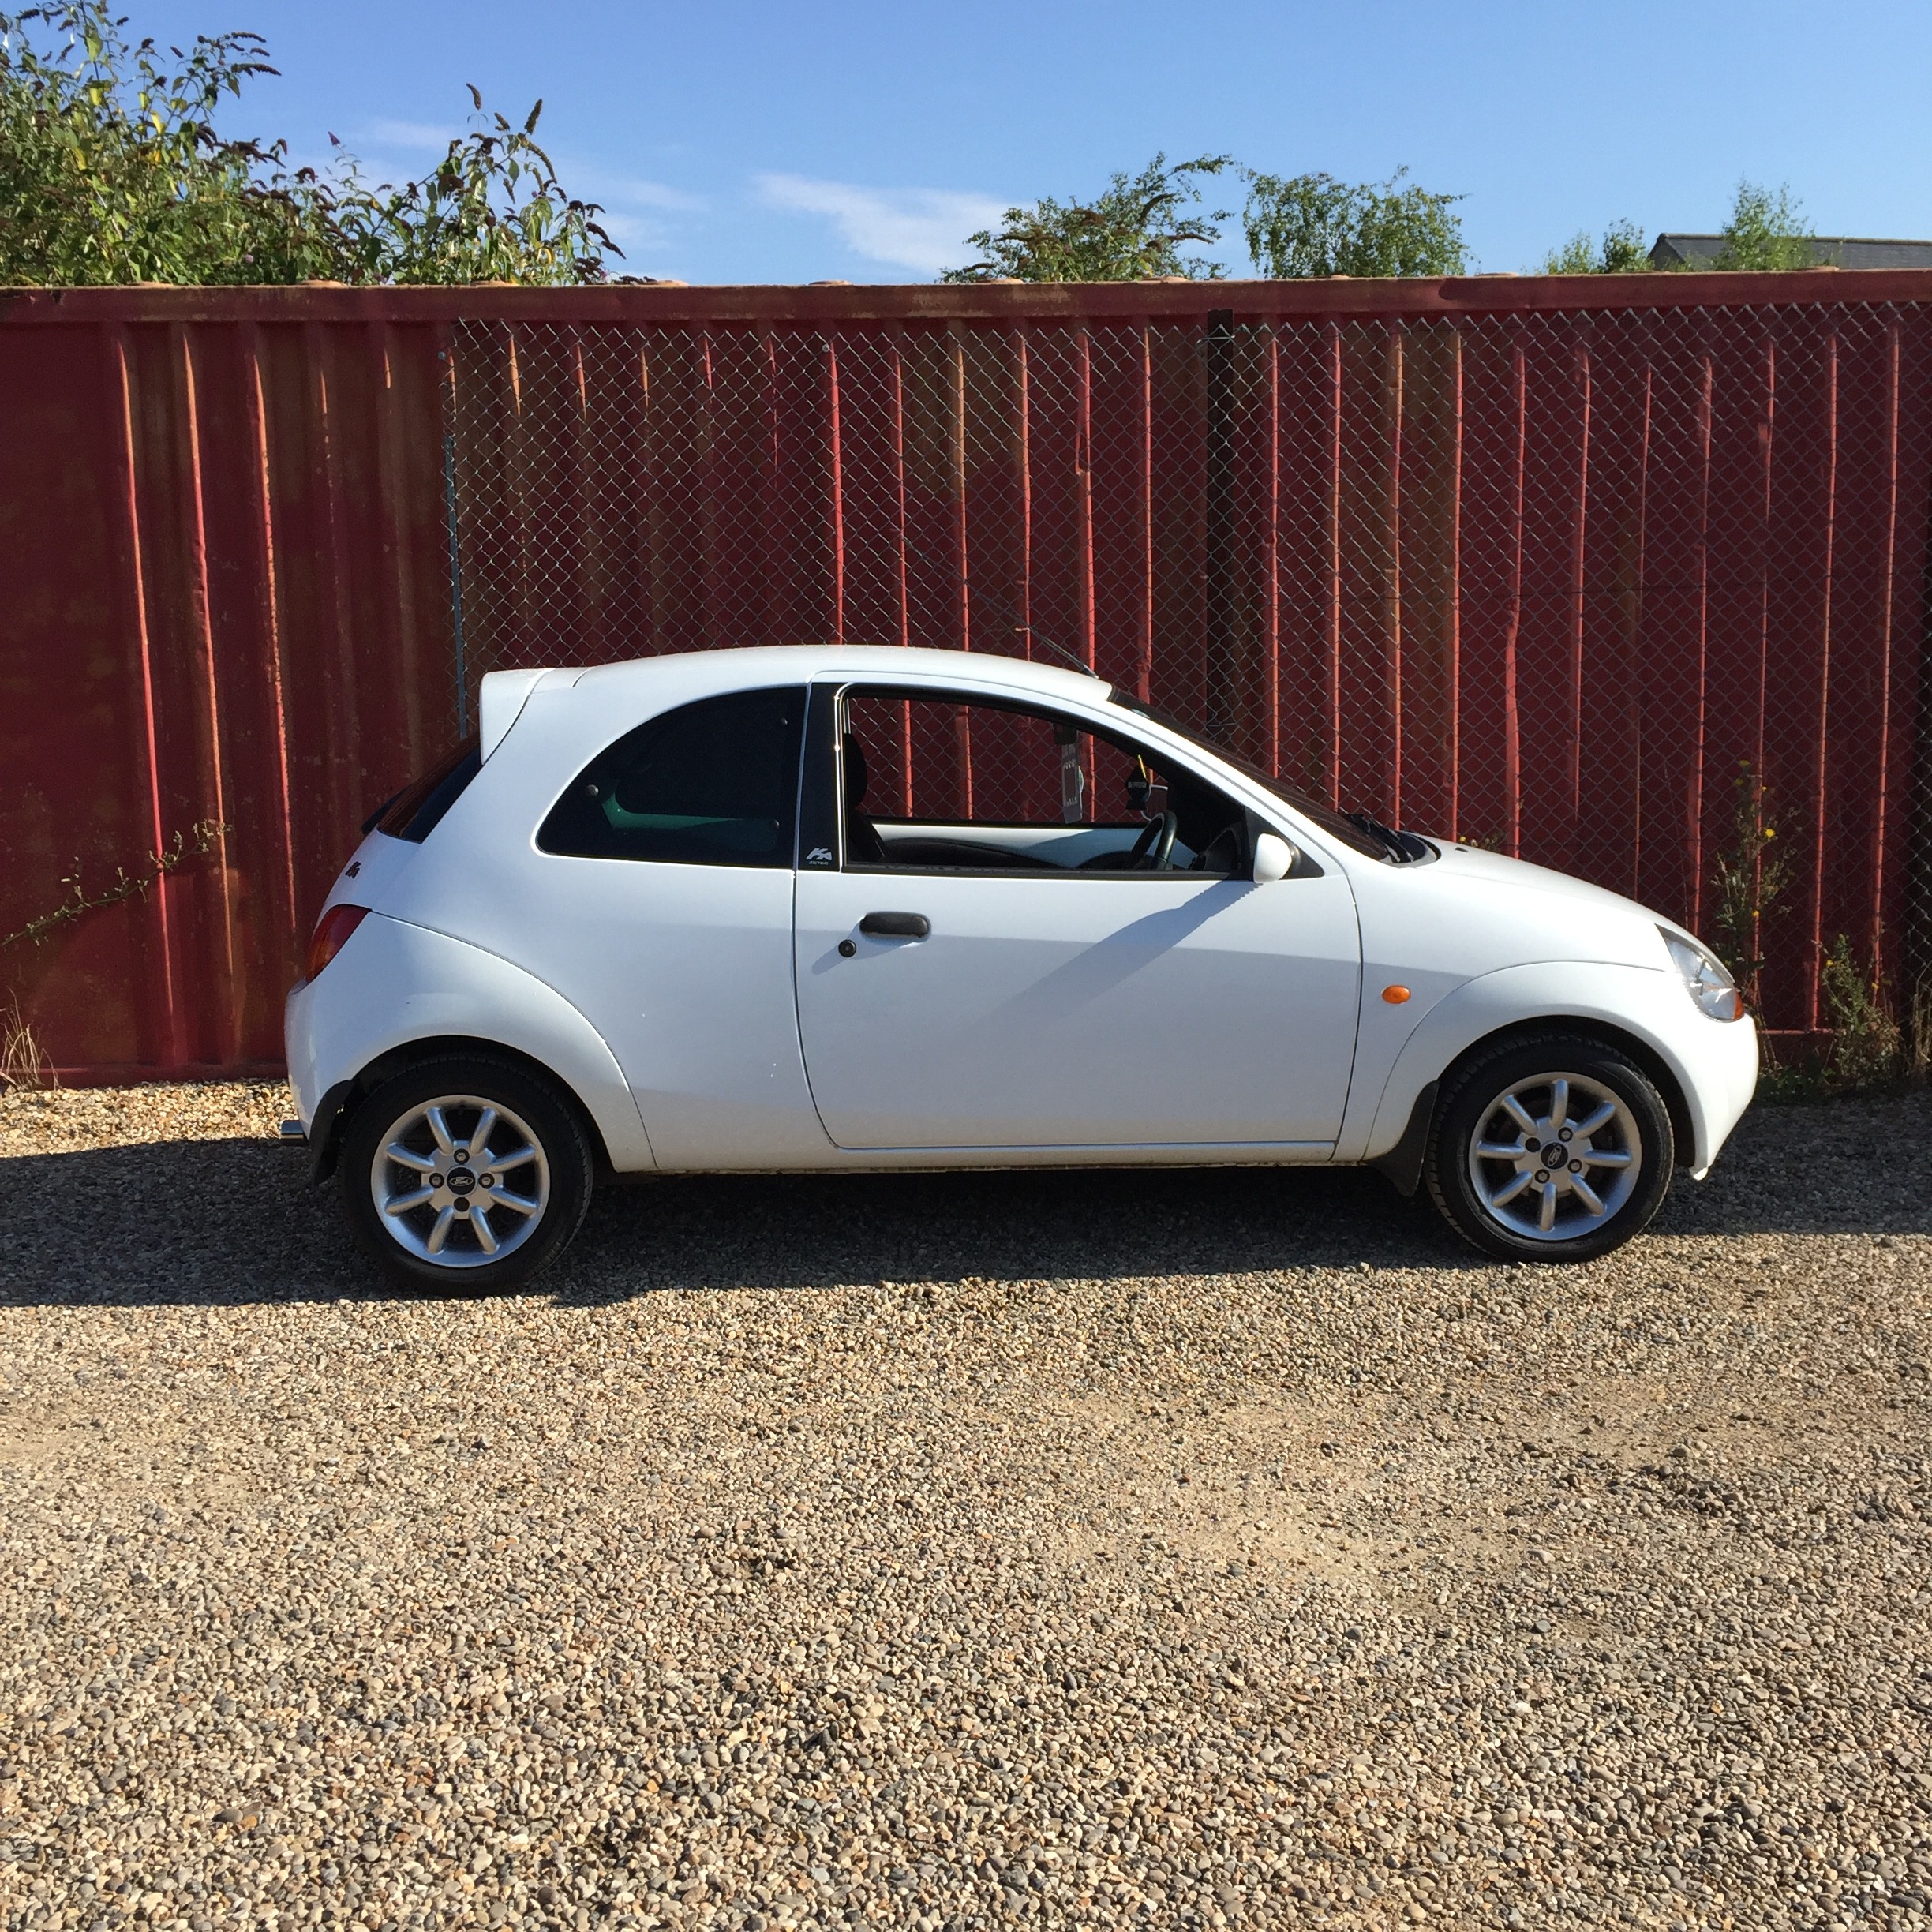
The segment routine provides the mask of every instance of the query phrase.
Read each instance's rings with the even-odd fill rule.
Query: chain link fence
[[[1408,318],[997,322],[683,326],[466,323],[452,335],[445,450],[462,708],[487,671],[733,645],[840,642],[938,646],[1079,661],[1340,807],[1572,871],[1687,922],[1740,966],[1773,1027],[1807,1031],[1830,1023],[1819,967],[1837,940],[1869,980],[1899,976],[1926,583],[1929,343],[1919,306],[1848,302]]]

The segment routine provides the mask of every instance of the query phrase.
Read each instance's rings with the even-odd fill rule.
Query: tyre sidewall
[[[1588,1037],[1553,1032],[1517,1037],[1502,1043],[1458,1073],[1436,1114],[1425,1166],[1430,1193],[1445,1219],[1470,1241],[1488,1253],[1509,1260],[1560,1264],[1593,1260],[1623,1245],[1651,1222],[1668,1192],[1675,1159],[1674,1138],[1668,1109],[1647,1074],[1624,1054]],[[1518,1082],[1558,1070],[1584,1076],[1613,1090],[1630,1109],[1642,1141],[1642,1165],[1631,1196],[1608,1222],[1586,1234],[1563,1241],[1539,1242],[1517,1235],[1501,1226],[1483,1208],[1468,1170],[1469,1143],[1496,1095]]]
[[[338,1174],[352,1233],[364,1254],[393,1280],[413,1288],[442,1293],[484,1294],[520,1285],[552,1262],[575,1234],[587,1208],[591,1183],[591,1158],[585,1133],[571,1106],[549,1081],[513,1063],[484,1055],[443,1056],[406,1069],[382,1083],[360,1101],[343,1131]],[[519,1116],[541,1143],[550,1175],[550,1193],[537,1229],[502,1260],[472,1267],[441,1268],[406,1250],[388,1232],[372,1192],[370,1173],[383,1137],[404,1113],[440,1096],[459,1093],[498,1103]]]

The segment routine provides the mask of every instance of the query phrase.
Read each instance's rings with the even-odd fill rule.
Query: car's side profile
[[[670,656],[595,668],[500,673],[483,680],[480,739],[384,808],[331,892],[286,1021],[290,1080],[320,1169],[338,1170],[358,1240],[403,1278],[508,1285],[542,1267],[575,1232],[596,1174],[1110,1163],[1373,1163],[1410,1193],[1422,1181],[1452,1224],[1492,1254],[1557,1261],[1604,1253],[1648,1222],[1679,1164],[1703,1174],[1750,1100],[1758,1071],[1755,1032],[1722,965],[1690,935],[1617,896],[1528,864],[1331,811],[1091,676],[1019,660],[894,648],[803,646]]]

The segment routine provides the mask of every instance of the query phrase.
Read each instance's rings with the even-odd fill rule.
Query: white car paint
[[[800,646],[669,657],[591,669],[493,674],[481,687],[485,763],[425,844],[369,834],[328,897],[373,908],[323,976],[291,993],[286,1018],[290,1074],[305,1127],[329,1093],[409,1042],[457,1035],[509,1046],[546,1066],[582,1099],[619,1170],[1376,1159],[1401,1141],[1417,1099],[1471,1043],[1513,1025],[1569,1017],[1613,1026],[1651,1050],[1679,1084],[1694,1141],[1679,1156],[1706,1169],[1750,1099],[1758,1066],[1754,1026],[1703,1014],[1671,964],[1653,913],[1615,895],[1522,863],[1443,844],[1438,862],[1395,867],[1356,852],[1211,752],[1110,702],[1106,686],[1073,672],[1000,657],[885,648]],[[992,880],[567,859],[538,851],[535,831],[565,786],[606,744],[649,718],[703,695],[785,683],[869,682],[1028,701],[1142,740],[1219,785],[1320,868],[1262,884],[1174,874]],[[874,942],[833,971],[837,942],[876,908],[924,912],[934,933],[919,942]]]
[[[1181,872],[942,877],[805,871],[797,880],[797,1005],[810,1084],[829,1136],[841,1148],[1198,1147],[1271,1143],[1285,1159],[1327,1159],[1342,1122],[1359,1002],[1359,943],[1348,882],[1335,872],[1267,886]],[[859,922],[871,911],[911,911],[931,920],[925,940],[867,938]]]

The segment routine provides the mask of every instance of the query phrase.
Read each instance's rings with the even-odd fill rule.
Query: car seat
[[[848,730],[843,736],[841,764],[843,777],[845,858],[848,863],[866,866],[883,866],[888,863],[885,846],[869,816],[862,810],[868,785],[868,772],[863,750],[856,736]]]

